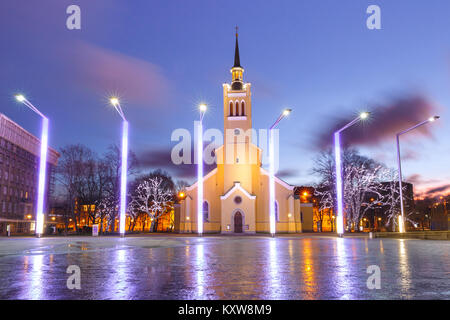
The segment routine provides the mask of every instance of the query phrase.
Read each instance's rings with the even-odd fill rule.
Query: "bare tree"
[[[373,208],[380,203],[384,201],[382,194],[382,182],[385,177],[385,167],[381,164],[364,156],[359,155],[354,149],[344,149],[342,159],[343,164],[342,168],[344,195],[345,210],[346,214],[347,230],[359,231],[359,225],[361,220],[369,209]],[[332,209],[336,212],[335,162],[333,152],[330,150],[320,154],[315,160],[315,164],[312,171],[322,179],[316,187],[315,195],[318,199],[320,210]],[[376,195],[376,201],[369,201],[371,195]]]
[[[384,169],[384,182],[382,182],[380,188],[381,198],[377,204],[383,208],[383,212],[386,217],[386,226],[392,224],[393,232],[398,224],[398,216],[401,215],[400,202],[400,189],[398,181],[398,171],[393,169]],[[408,191],[408,184],[404,183],[402,188],[403,192],[403,199],[405,214],[405,219],[415,225],[415,221],[410,217],[413,213],[413,208],[408,204],[413,200],[412,195]]]
[[[96,201],[95,205],[96,213],[96,218],[99,219],[100,225],[100,234],[103,234],[105,231],[110,229],[112,222],[115,222],[115,218],[117,215],[118,201],[116,198],[109,196],[104,196],[104,197]],[[106,229],[106,230],[103,229],[105,218],[108,223]]]
[[[334,204],[333,193],[332,191],[334,186],[330,186],[330,183],[326,181],[322,181],[320,184],[316,184],[314,190],[314,195],[317,200],[317,209],[315,212],[316,220],[320,221],[320,228],[317,229],[320,233],[322,230],[323,221],[327,215],[330,222],[333,222],[332,217],[332,213],[334,209]]]
[[[368,210],[374,208],[379,202],[383,200],[382,196],[380,192],[382,187],[381,183],[383,180],[384,166],[376,161],[360,155],[355,152],[349,152],[346,156],[345,166],[343,172],[344,181],[345,203],[347,215],[347,228],[358,231],[360,221]],[[370,201],[370,195],[376,194],[375,201]]]
[[[190,185],[187,181],[183,180],[177,180],[175,187],[176,194],[178,194],[180,192],[185,191],[188,186]]]
[[[145,212],[141,210],[141,206],[138,201],[134,201],[133,199],[128,203],[128,207],[127,211],[131,217],[130,221],[130,225],[129,227],[133,232],[138,222],[140,221],[142,227],[141,231],[145,231],[145,227],[146,223],[149,218],[149,215]]]
[[[121,163],[121,151],[117,145],[110,145],[107,152],[106,152],[101,160],[103,170],[106,172],[106,185],[103,196],[104,199],[102,203],[105,205],[108,204],[111,206],[107,211],[106,215],[108,223],[108,231],[115,232],[115,222],[118,215],[118,209],[120,193]],[[138,173],[137,167],[138,163],[135,153],[130,150],[128,154],[128,161],[127,176],[129,177]]]
[[[57,170],[57,181],[62,194],[59,198],[64,198],[67,203],[65,206],[68,215],[72,215],[77,231],[80,223],[82,213],[85,212],[88,216],[88,222],[94,224],[100,221],[101,225],[101,232],[103,232],[103,225],[104,219],[107,219],[109,229],[114,232],[115,221],[118,214],[117,210],[120,190],[121,150],[116,146],[112,144],[101,159],[90,148],[80,144],[77,145],[70,145],[61,149],[61,157]],[[135,154],[130,150],[128,164],[128,175],[132,175],[136,173],[137,161]]]
[[[66,203],[64,207],[67,211],[65,215],[72,217],[77,233],[78,231],[78,225],[80,222],[81,204],[78,200],[86,187],[85,183],[86,171],[86,164],[92,159],[93,155],[92,151],[84,145],[79,144],[75,145],[68,145],[60,150],[61,157],[56,170],[56,180],[59,185],[59,189],[61,192],[61,198],[63,198]]]
[[[132,194],[132,199],[130,206],[134,208],[133,211],[144,212],[150,217],[151,223],[150,231],[153,232],[155,229],[155,225],[158,218],[169,211],[173,209],[173,189],[168,188],[165,184],[165,180],[157,176],[145,179],[138,185]]]

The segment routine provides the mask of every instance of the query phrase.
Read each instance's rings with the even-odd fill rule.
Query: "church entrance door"
[[[242,215],[239,211],[235,213],[234,220],[234,232],[237,233],[242,233],[243,231],[243,220]]]

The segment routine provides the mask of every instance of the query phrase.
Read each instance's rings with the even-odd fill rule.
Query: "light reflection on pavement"
[[[202,238],[192,237],[156,237],[143,236],[123,238],[103,237],[98,238],[84,237],[52,238],[0,238],[0,299],[7,299],[450,299],[450,241],[318,237],[312,236],[268,238],[263,236],[239,237],[207,236]],[[81,290],[69,290],[66,285],[68,275],[65,271],[69,265],[78,265],[81,270]],[[381,290],[369,290],[366,285],[368,275],[366,271],[369,265],[378,265],[381,270]]]

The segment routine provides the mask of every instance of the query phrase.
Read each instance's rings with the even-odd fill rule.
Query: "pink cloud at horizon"
[[[74,44],[68,45],[64,51],[69,61],[73,61],[73,65],[71,68],[71,77],[73,82],[99,95],[113,94],[117,94],[128,102],[143,105],[149,105],[161,102],[168,96],[168,80],[163,74],[162,69],[157,65],[147,61],[94,45],[82,41],[78,41]]]
[[[404,179],[408,182],[412,183],[414,186],[414,192],[416,197],[423,198],[432,198],[440,196],[445,196],[450,194],[450,181],[443,179],[426,179],[418,174],[414,174]]]

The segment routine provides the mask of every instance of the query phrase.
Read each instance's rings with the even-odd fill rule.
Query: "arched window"
[[[239,103],[237,100],[235,103],[235,109],[236,107],[235,111],[235,115],[238,116],[239,116],[240,112],[239,114]]]
[[[241,103],[241,116],[245,116],[245,103],[243,100]]]
[[[276,200],[274,205],[275,209],[275,221],[278,222],[279,222],[279,214],[278,203]]]
[[[209,205],[207,201],[204,201],[203,204],[203,221],[205,222],[209,222]]]
[[[230,116],[233,116],[234,112],[233,114],[233,102],[230,102]]]

